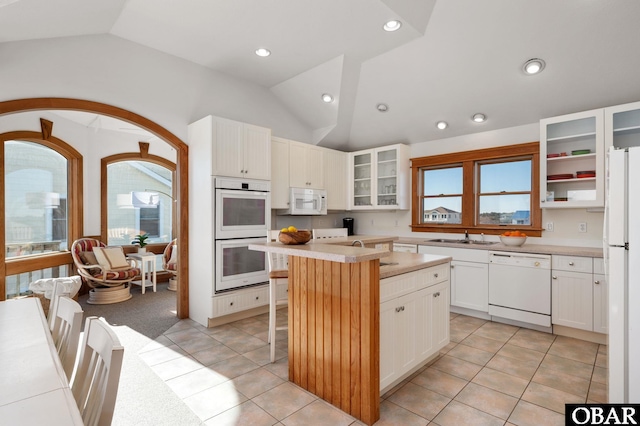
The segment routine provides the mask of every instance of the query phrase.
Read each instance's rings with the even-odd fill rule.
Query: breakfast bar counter
[[[400,274],[437,264],[449,262],[450,258],[440,256],[416,255],[405,253],[390,253],[387,248],[364,248],[332,243],[310,243],[302,245],[286,245],[276,242],[249,245],[248,249],[289,255],[289,304],[288,317],[289,348],[289,380],[369,425],[376,422],[380,415],[380,278],[382,274]]]

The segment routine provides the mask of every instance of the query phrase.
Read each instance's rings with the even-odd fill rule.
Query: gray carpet
[[[167,290],[167,283],[158,284],[156,294],[148,288],[143,296],[139,286],[133,286],[131,290],[133,297],[128,301],[107,305],[91,305],[86,303],[88,295],[79,296],[79,302],[85,312],[84,316],[94,316],[103,317],[112,327],[125,349],[115,410],[112,425],[117,426],[139,425],[160,426],[180,426],[203,425],[201,421],[164,382],[138,355],[138,351],[150,343],[173,325],[179,321],[176,315],[176,293]]]

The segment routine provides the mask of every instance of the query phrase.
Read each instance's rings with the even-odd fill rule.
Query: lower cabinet
[[[558,325],[605,334],[608,333],[608,286],[604,272],[603,259],[572,256],[554,256],[552,258],[552,323]]]
[[[406,274],[381,281],[381,286],[389,285],[401,289],[411,289],[410,293],[398,296],[382,302],[380,308],[380,390],[386,388],[428,359],[449,343],[449,276],[445,271],[450,267],[446,264]],[[382,294],[398,294],[393,291],[380,292]]]
[[[453,260],[451,263],[451,305],[484,312],[488,312],[488,288],[489,283],[488,268],[488,264]]]
[[[212,298],[213,302],[213,309],[214,317],[218,317],[234,313],[269,304],[269,291],[268,286],[261,286],[249,289],[244,289],[236,291],[232,293],[221,295],[217,295]],[[286,290],[277,289],[280,292],[286,292]]]

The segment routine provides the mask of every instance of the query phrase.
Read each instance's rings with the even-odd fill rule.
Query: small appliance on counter
[[[343,228],[346,228],[348,231],[348,236],[354,235],[354,218],[348,217],[344,218],[343,219]]]

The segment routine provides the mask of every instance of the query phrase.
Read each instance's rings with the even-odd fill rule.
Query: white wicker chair
[[[162,258],[162,265],[164,270],[173,275],[169,282],[168,290],[175,291],[177,290],[177,276],[178,272],[177,253],[177,239],[173,239],[165,248]]]

